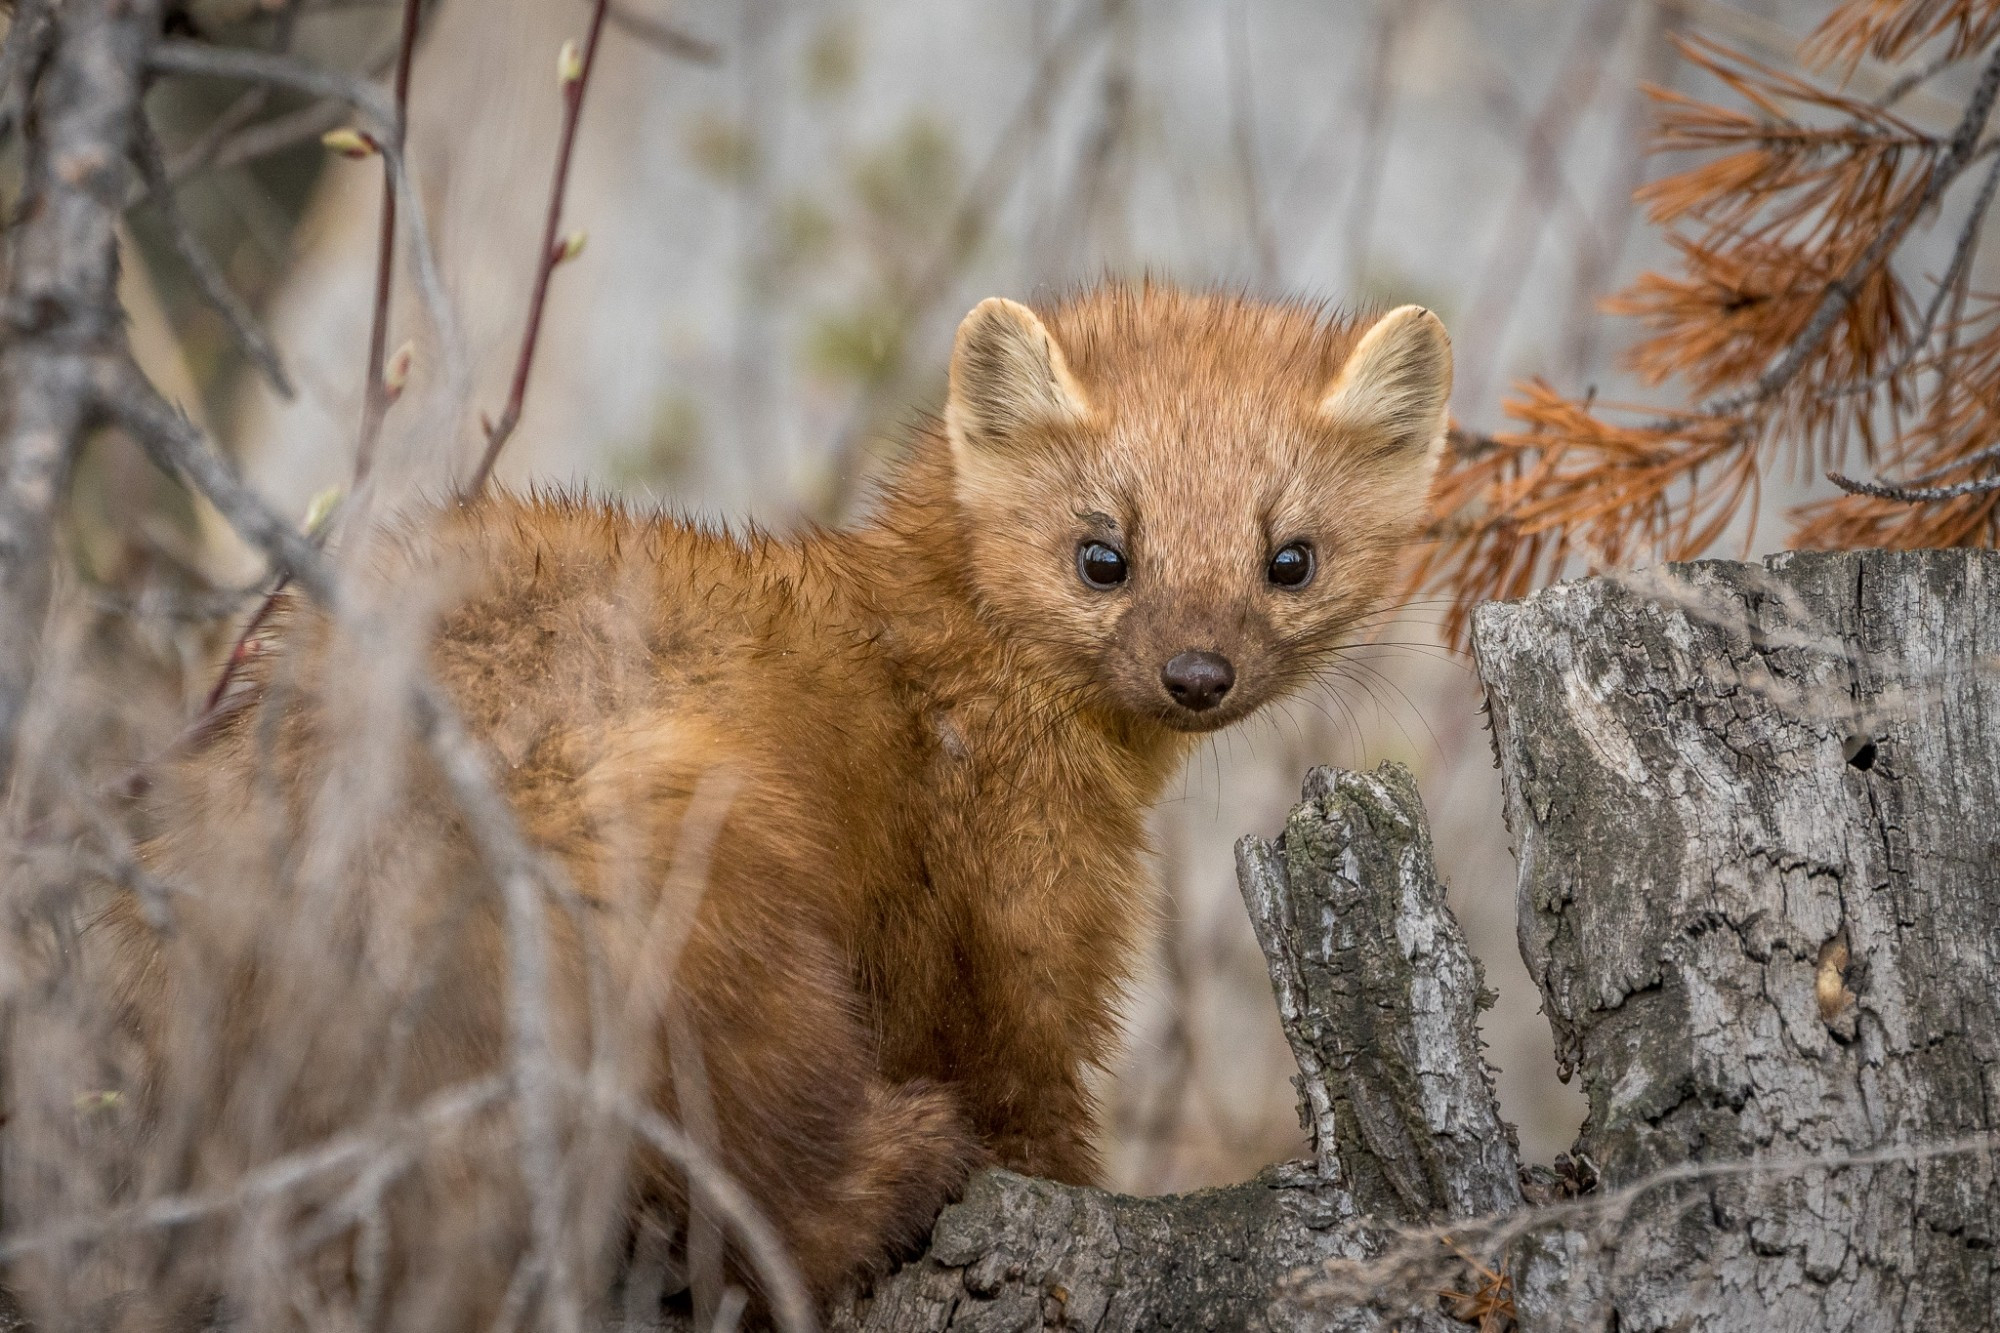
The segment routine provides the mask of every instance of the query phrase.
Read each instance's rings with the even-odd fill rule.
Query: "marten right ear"
[[[1422,307],[1407,304],[1388,313],[1371,325],[1353,348],[1319,407],[1323,418],[1371,437],[1380,453],[1435,464],[1443,449],[1452,381],[1452,353],[1449,338],[1437,316]]]
[[[1038,427],[1081,423],[1089,414],[1088,404],[1057,343],[1037,316],[1025,306],[1003,298],[989,298],[974,308],[958,328],[950,370],[946,425],[955,451],[1004,448],[1007,442]]]

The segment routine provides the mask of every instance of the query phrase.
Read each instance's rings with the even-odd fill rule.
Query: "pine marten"
[[[1086,1067],[1108,1055],[1147,902],[1145,815],[1199,739],[1310,683],[1345,637],[1382,604],[1422,517],[1445,430],[1452,353],[1438,318],[1411,305],[1371,320],[1150,284],[1105,286],[1038,310],[990,298],[958,327],[942,418],[919,429],[868,519],[847,530],[738,535],[576,498],[496,496],[415,518],[373,563],[378,603],[437,588],[425,662],[479,740],[522,829],[564,881],[546,892],[558,1059],[579,1072],[607,1054],[650,1107],[710,1134],[720,1161],[774,1225],[818,1296],[922,1242],[940,1208],[986,1163],[1076,1184],[1098,1177]],[[421,745],[340,688],[383,665],[352,653],[312,606],[288,599],[252,664],[249,699],[162,778],[148,863],[177,893],[171,935],[128,906],[110,914],[127,1020],[159,1063],[140,1098],[159,1115],[191,1096],[220,1107],[207,1126],[180,1127],[182,1185],[224,1156],[241,1165],[502,1066],[507,1042],[508,948],[493,878]],[[685,1215],[679,1174],[637,1146],[627,1199],[670,1231]],[[499,1255],[527,1233],[519,1195],[500,1191],[482,1243]],[[328,967],[373,989],[324,1013],[312,979]],[[493,1173],[473,1155],[424,1187],[434,1202]],[[368,727],[390,728],[392,763],[338,759]],[[241,923],[277,897],[293,935]],[[379,1034],[348,1051],[332,1030]]]

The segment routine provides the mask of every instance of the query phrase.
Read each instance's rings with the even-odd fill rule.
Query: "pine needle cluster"
[[[1790,542],[1803,547],[1993,545],[2000,534],[2000,295],[1975,289],[1972,274],[2000,174],[2000,137],[1986,133],[2000,85],[2000,0],[1849,0],[1800,45],[1797,71],[1783,70],[1700,37],[1681,40],[1682,55],[1726,90],[1717,103],[1658,87],[1657,151],[1695,155],[1693,164],[1644,186],[1639,197],[1675,252],[1674,272],[1646,272],[1605,306],[1644,327],[1629,363],[1645,386],[1666,390],[1677,409],[1572,396],[1539,379],[1522,384],[1504,407],[1511,428],[1488,435],[1457,430],[1435,494],[1436,534],[1412,586],[1440,588],[1453,602],[1448,631],[1462,641],[1471,607],[1480,599],[1517,597],[1564,573],[1700,555],[1735,530],[1748,540],[1764,480],[1783,468],[1824,473],[1838,492],[1794,510]],[[1949,129],[1927,131],[1896,110],[1916,89],[1951,79],[1973,74]],[[1943,272],[1912,274],[1911,243],[1943,226],[1956,229]],[[1872,100],[1849,91],[1864,60],[1907,69]],[[1857,456],[1876,477],[1845,475]]]

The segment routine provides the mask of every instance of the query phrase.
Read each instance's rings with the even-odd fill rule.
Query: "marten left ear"
[[[988,298],[972,310],[958,328],[950,370],[946,425],[955,449],[994,450],[1038,427],[1079,423],[1089,415],[1087,400],[1069,369],[1060,347],[1032,310],[1004,298]]]
[[[1441,322],[1431,311],[1415,305],[1404,305],[1379,318],[1355,345],[1319,407],[1327,421],[1370,436],[1382,455],[1421,457],[1433,464],[1441,454],[1448,421],[1448,404],[1452,379],[1452,355],[1449,338]]]

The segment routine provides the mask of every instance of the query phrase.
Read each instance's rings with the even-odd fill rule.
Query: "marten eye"
[[[1101,590],[1112,589],[1122,584],[1128,576],[1127,562],[1122,552],[1102,541],[1088,541],[1079,546],[1077,554],[1077,569],[1080,577],[1090,587]]]
[[[1291,589],[1303,587],[1313,578],[1316,566],[1313,549],[1309,543],[1295,542],[1282,547],[1272,558],[1267,571],[1268,580],[1275,586]]]

